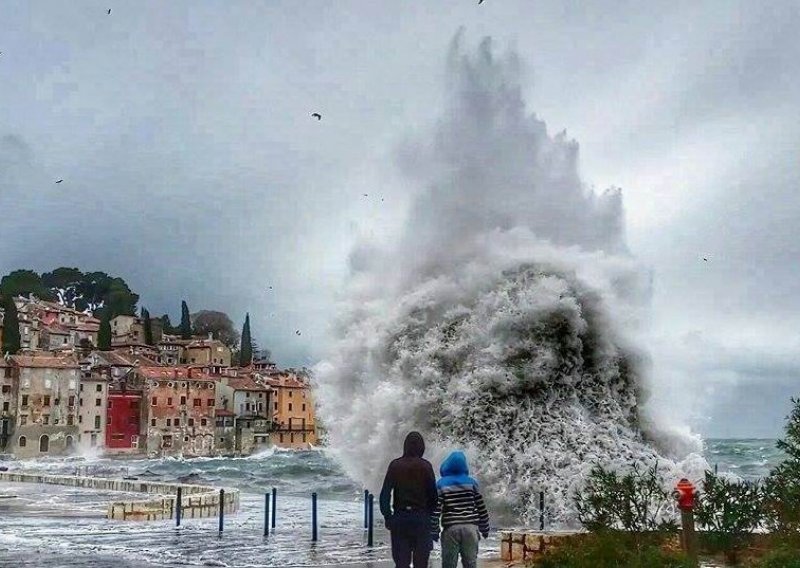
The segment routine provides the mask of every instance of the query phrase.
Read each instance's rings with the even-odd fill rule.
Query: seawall
[[[64,476],[29,473],[0,472],[0,481],[24,483],[48,484],[99,490],[127,492],[136,492],[156,495],[152,498],[140,500],[114,501],[108,505],[107,518],[114,520],[161,520],[174,518],[176,513],[178,487],[182,490],[181,511],[182,518],[196,518],[216,516],[219,512],[220,504],[220,488],[206,486],[136,480],[127,480],[74,476]],[[226,514],[237,512],[239,508],[239,490],[232,488],[224,488],[224,510]]]

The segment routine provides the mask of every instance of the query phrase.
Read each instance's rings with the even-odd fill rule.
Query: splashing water
[[[647,358],[633,341],[649,297],[649,279],[626,250],[621,192],[614,189],[598,195],[584,187],[577,170],[578,147],[563,134],[550,137],[542,120],[527,115],[519,84],[519,61],[513,53],[496,59],[487,38],[474,56],[464,55],[458,33],[450,51],[447,68],[447,108],[430,141],[402,149],[400,167],[425,189],[416,197],[398,244],[387,250],[359,244],[351,257],[352,277],[331,356],[316,368],[322,418],[329,430],[330,443],[348,473],[356,479],[377,486],[388,460],[396,455],[405,432],[417,428],[425,434],[434,462],[454,447],[465,448],[496,509],[504,505],[525,522],[538,515],[537,492],[546,491],[551,520],[569,520],[571,510],[570,494],[594,462],[612,466],[657,460],[675,477],[681,469],[700,470],[705,463],[695,455],[682,465],[665,459],[669,449],[690,447],[692,440],[678,434],[665,435],[645,413]]]

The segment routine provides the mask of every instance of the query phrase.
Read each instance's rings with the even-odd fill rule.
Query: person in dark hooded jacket
[[[419,432],[410,432],[404,442],[403,456],[392,461],[387,470],[380,495],[380,509],[391,535],[392,554],[396,568],[410,568],[412,560],[414,568],[427,568],[433,544],[430,528],[430,518],[437,504],[437,494],[435,474],[430,463],[422,457],[425,449],[424,440]]]
[[[432,536],[435,540],[439,538],[439,529],[440,523],[443,530],[441,537],[442,557],[442,568],[456,568],[460,555],[463,568],[476,568],[479,545],[479,534],[487,539],[490,529],[488,512],[476,480],[470,477],[466,457],[462,451],[453,451],[442,464],[440,469],[441,477],[437,483],[438,498],[436,507],[432,515]]]

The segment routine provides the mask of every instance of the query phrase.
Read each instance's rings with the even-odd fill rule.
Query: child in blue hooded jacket
[[[437,482],[438,502],[432,516],[432,535],[434,540],[438,540],[441,525],[442,568],[456,568],[460,555],[463,568],[475,568],[477,564],[479,534],[488,539],[489,529],[489,516],[482,496],[479,490],[477,481],[470,477],[466,458],[463,452],[455,451],[449,455],[440,467],[441,479]]]

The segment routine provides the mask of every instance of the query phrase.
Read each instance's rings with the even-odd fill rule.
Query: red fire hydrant
[[[696,502],[697,493],[693,484],[687,478],[682,478],[678,483],[672,496],[678,501],[678,506],[681,512],[681,521],[682,525],[681,540],[682,547],[684,551],[693,563],[697,565],[697,552],[695,534],[695,527],[693,510],[695,506]]]

